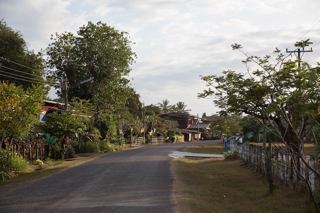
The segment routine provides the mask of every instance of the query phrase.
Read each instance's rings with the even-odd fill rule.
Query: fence
[[[164,143],[165,142],[164,137],[160,136],[155,137],[154,135],[152,138],[152,144],[155,143],[155,144],[160,143]]]
[[[43,160],[47,157],[51,155],[50,154],[52,150],[52,145],[46,145],[39,143],[31,143],[33,144],[23,143],[13,142],[12,147],[12,152],[15,153],[16,153],[21,156],[25,159],[27,159],[32,162],[38,159]]]
[[[240,158],[251,166],[255,168],[256,172],[263,174],[270,173],[273,181],[277,181],[281,184],[285,184],[285,186],[289,187],[291,182],[294,190],[297,191],[299,187],[303,192],[307,190],[307,185],[305,180],[309,181],[313,195],[315,194],[315,175],[313,171],[309,167],[315,169],[315,157],[312,155],[307,155],[303,154],[302,159],[295,156],[290,157],[289,153],[278,149],[272,150],[270,145],[264,153],[261,146],[250,144],[242,143],[244,144],[239,144],[238,141],[234,141],[230,147],[232,153],[238,149],[239,155]],[[295,167],[300,171],[299,176],[294,168]]]
[[[143,137],[135,137],[137,138],[133,139],[131,144],[132,146],[136,145],[140,145],[144,143],[144,141]]]

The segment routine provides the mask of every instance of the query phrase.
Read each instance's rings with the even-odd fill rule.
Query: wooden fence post
[[[295,164],[297,168],[299,162],[298,161],[298,157],[295,155],[292,156],[292,162],[293,160],[292,165],[293,168],[292,169],[293,175],[292,173],[293,181],[293,190],[296,191],[297,191],[298,186],[297,181],[297,172],[294,166]]]
[[[259,171],[261,175],[262,171],[262,163],[263,165],[262,159],[263,157],[262,146],[259,146]]]
[[[300,180],[301,184],[301,191],[304,192],[306,191],[306,181],[305,183],[306,177],[306,170],[305,172],[306,167],[305,163],[301,160],[300,168],[301,170],[301,175],[303,179],[304,180]],[[302,157],[305,161],[306,159],[306,155],[304,154],[302,154]]]
[[[283,184],[284,182],[284,178],[283,171],[284,173],[283,166],[284,168],[283,159],[283,153],[284,152],[280,151],[280,184]]]
[[[259,172],[260,162],[260,156],[259,158],[260,154],[260,146],[257,145],[256,148],[256,172]]]
[[[315,194],[315,176],[314,172],[309,169],[309,179],[311,187],[311,192],[314,197]],[[312,155],[310,155],[309,166],[313,168],[314,168],[314,156]]]
[[[289,186],[290,181],[289,170],[289,157],[288,153],[285,153],[285,184],[288,188]]]
[[[276,149],[275,152],[274,157],[275,155],[275,181],[278,181],[279,179],[279,168],[278,153],[278,149]]]
[[[247,162],[249,166],[250,164],[250,144],[248,144],[247,149],[247,161],[249,162]]]

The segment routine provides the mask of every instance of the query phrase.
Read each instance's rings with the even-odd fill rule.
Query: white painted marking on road
[[[182,152],[178,151],[174,151],[168,155],[170,156],[168,157],[177,158],[193,157],[206,158],[219,158],[224,156],[221,154],[212,154],[196,153]]]

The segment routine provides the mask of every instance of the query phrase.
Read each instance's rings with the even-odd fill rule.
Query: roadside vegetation
[[[281,185],[277,187],[273,194],[269,194],[269,187],[266,177],[256,173],[255,170],[244,163],[240,159],[233,160],[222,158],[208,158],[204,159],[186,158],[181,159],[175,159],[173,163],[173,169],[176,176],[174,191],[174,196],[178,205],[176,211],[182,213],[188,212],[192,213],[209,212],[221,213],[228,212],[263,212],[267,213],[272,212],[276,213],[289,212],[295,212],[300,213],[317,211],[310,200],[308,193],[303,194],[295,192],[291,189]],[[203,153],[221,154],[223,149],[223,143],[209,145],[206,151],[206,145],[187,147],[184,151],[195,152],[203,151]]]

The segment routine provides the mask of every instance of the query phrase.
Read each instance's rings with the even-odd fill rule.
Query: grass
[[[268,194],[268,186],[267,179],[254,171],[254,169],[245,164],[240,160],[225,160],[224,158],[192,159],[185,158],[183,159],[175,159],[173,162],[173,168],[176,179],[174,187],[174,193],[177,204],[176,212],[186,213],[190,212],[194,213],[207,212],[272,212],[276,213],[289,212],[315,212],[314,205],[310,203],[308,194],[296,193],[291,189],[277,183],[277,188],[273,194]],[[208,145],[209,151],[205,153],[213,153],[220,152],[223,145],[221,142],[220,144]],[[198,146],[186,148],[187,151],[194,150],[202,150],[206,148],[202,145]]]

